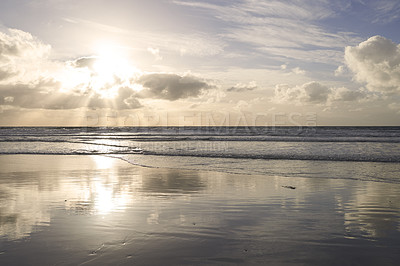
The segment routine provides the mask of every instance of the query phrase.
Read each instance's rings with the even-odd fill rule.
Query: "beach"
[[[0,4],[0,266],[235,265],[400,265],[400,0],[366,1],[336,1],[172,0],[130,1],[2,0]]]
[[[400,258],[398,251],[400,247],[400,184],[347,179],[307,178],[303,177],[291,178],[275,175],[251,175],[184,169],[135,166],[123,160],[102,155],[0,155],[0,265],[231,265],[239,264],[254,265],[272,264],[277,265],[303,264],[310,265],[394,265]]]

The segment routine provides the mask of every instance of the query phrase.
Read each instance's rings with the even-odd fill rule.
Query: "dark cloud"
[[[10,71],[0,69],[0,81],[5,80],[8,78],[13,76],[17,74],[17,73]]]
[[[199,96],[202,92],[209,89],[213,87],[205,81],[199,78],[192,76],[182,76],[174,74],[161,74],[155,73],[153,74],[146,74],[140,77],[137,81],[138,84],[141,84],[144,88],[138,95],[139,97],[146,98],[155,98],[164,99],[172,101],[184,98],[195,97]]]
[[[98,59],[99,58],[92,56],[94,57],[82,57],[68,63],[73,67],[78,68],[85,68],[85,67],[89,69],[93,69],[93,66]]]
[[[52,109],[56,110],[67,109],[73,109],[85,107],[92,108],[112,108],[121,110],[124,109],[132,109],[139,108],[142,106],[134,96],[134,91],[129,88],[119,88],[118,95],[114,98],[103,98],[96,92],[82,94],[67,92],[63,92],[59,90],[60,84],[53,81],[49,81],[47,82],[42,82],[34,86],[23,85],[21,84],[11,86],[9,85],[0,85],[0,105],[9,105],[24,108],[39,109]],[[51,91],[47,88],[51,86]]]
[[[310,102],[318,103],[322,102],[326,102],[331,91],[330,89],[323,85],[317,82],[309,82],[311,83],[304,84],[302,88],[304,91],[303,97],[303,101]]]
[[[362,90],[352,90],[342,87],[341,88],[333,89],[332,88],[332,92],[330,96],[330,99],[334,101],[357,101],[368,98],[368,93]]]

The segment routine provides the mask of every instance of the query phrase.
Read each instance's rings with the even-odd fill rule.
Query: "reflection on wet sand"
[[[202,182],[200,173],[191,171],[182,171],[174,169],[152,169],[142,173],[142,178],[143,182],[142,187],[142,191],[149,193],[161,194],[169,196],[179,194],[193,193],[205,188],[205,184]]]
[[[0,185],[1,189],[0,204],[0,237],[2,236],[11,239],[17,239],[28,236],[34,229],[38,225],[45,225],[50,223],[50,212],[48,208],[44,208],[47,195],[43,194],[38,183],[31,180],[34,176],[28,173],[20,173],[17,179],[14,173],[7,176],[0,175]]]
[[[400,207],[400,192],[398,186],[393,186],[381,183],[365,183],[354,196],[352,200],[348,202],[344,207],[344,214],[346,230],[349,235],[360,235],[366,238],[377,239],[384,237],[389,237],[392,232],[399,231],[400,219],[399,213]]]
[[[0,157],[0,262],[14,261],[16,253],[26,251],[37,260],[31,265],[43,265],[43,251],[58,255],[61,250],[67,250],[67,254],[48,257],[46,264],[83,264],[94,265],[111,263],[128,264],[133,259],[139,264],[157,264],[166,259],[178,264],[195,264],[206,258],[209,264],[238,263],[260,264],[269,263],[323,263],[322,258],[338,259],[344,248],[375,247],[376,243],[387,248],[371,252],[370,256],[381,256],[400,246],[400,186],[396,184],[324,179],[234,175],[221,173],[171,169],[156,169],[137,167],[118,159],[101,156],[33,156],[14,155]],[[40,248],[43,242],[48,243],[46,251]],[[391,254],[390,259],[398,259],[400,255]],[[21,243],[16,239],[30,239]],[[17,258],[24,265],[24,258]],[[373,239],[375,244],[369,244]]]
[[[50,224],[50,212],[52,207],[63,207],[68,214],[89,215],[99,214],[103,215],[118,211],[122,211],[136,201],[140,201],[140,198],[145,192],[146,196],[153,195],[175,196],[198,191],[204,187],[199,175],[171,169],[139,169],[119,160],[102,156],[91,156],[86,169],[71,170],[62,165],[52,169],[48,169],[48,163],[44,159],[41,171],[36,170],[31,172],[11,167],[2,169],[0,173],[0,235],[9,239],[16,239],[28,236],[36,226]],[[64,162],[71,167],[71,162],[76,164],[68,157]],[[36,169],[41,161],[35,161]]]

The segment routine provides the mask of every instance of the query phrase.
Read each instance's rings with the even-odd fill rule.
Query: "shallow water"
[[[1,155],[0,163],[0,265],[175,265],[184,264],[195,265],[248,264],[252,265],[279,264],[335,265],[339,264],[358,265],[394,265],[400,260],[400,185],[396,183],[374,182],[349,178],[343,179],[318,178],[318,171],[307,177],[231,174],[220,172],[138,167],[118,159],[101,156]],[[285,164],[278,160],[276,166],[283,168]]]

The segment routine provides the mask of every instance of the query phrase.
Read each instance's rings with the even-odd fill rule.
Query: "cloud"
[[[337,16],[337,10],[343,9],[341,1],[331,2],[323,0],[309,2],[305,1],[266,1],[245,0],[241,1],[230,1],[220,5],[207,3],[203,1],[174,1],[174,3],[206,12],[207,16],[211,14],[225,24],[229,25],[220,36],[231,43],[235,42],[248,45],[248,50],[266,56],[283,58],[298,59],[315,62],[322,62],[330,64],[334,62],[340,62],[343,54],[342,48],[350,43],[358,43],[360,39],[350,32],[329,32],[318,23],[319,20],[330,18]]]
[[[400,103],[391,103],[390,105],[389,103],[389,108],[399,114],[400,114]]]
[[[158,61],[163,59],[161,55],[160,57],[160,50],[157,48],[148,47],[147,50],[149,52],[153,55],[154,55],[155,59]]]
[[[181,55],[182,57],[184,55],[198,57],[205,57],[217,55],[222,53],[226,44],[220,38],[196,32],[197,33],[191,33],[181,34],[169,32],[164,33],[162,32],[153,33],[149,31],[130,30],[112,26],[94,21],[75,18],[69,17],[71,18],[64,18],[64,20],[70,23],[79,24],[90,28],[108,33],[117,34],[130,38],[135,38],[135,47],[141,47],[145,50],[149,47],[159,47],[156,49],[161,49],[167,51],[172,51]]]
[[[239,92],[248,91],[252,91],[258,88],[256,81],[252,81],[247,84],[239,83],[234,86],[227,89],[227,91],[232,92]]]
[[[363,90],[351,90],[347,88],[343,87],[337,88],[330,88],[321,84],[317,82],[313,81],[314,82],[309,82],[302,85],[294,86],[290,86],[286,84],[278,84],[275,88],[275,92],[274,101],[280,103],[295,103],[299,105],[312,104],[321,104],[319,105],[330,104],[340,102],[355,102],[365,100],[372,98],[372,97],[367,91]]]
[[[306,71],[298,67],[296,67],[292,69],[291,72],[297,75],[303,75],[307,72]]]
[[[374,91],[393,92],[395,91],[400,92],[400,45],[396,44],[390,40],[380,36],[374,36],[354,47],[348,46],[345,50],[345,60],[348,67],[354,74],[355,79],[359,82],[367,84],[368,89]]]
[[[367,92],[363,90],[351,90],[347,88],[343,87],[332,89],[331,88],[331,93],[329,96],[329,100],[334,101],[347,101],[345,102],[352,101],[357,101],[361,100],[366,99],[369,97]]]
[[[62,110],[82,108],[90,108],[94,109],[101,108],[111,108],[120,110],[127,109],[134,109],[142,107],[139,101],[135,98],[135,92],[129,88],[119,88],[117,96],[111,99],[103,98],[99,93],[93,92],[89,94],[68,93],[57,90],[62,85],[55,81],[43,81],[33,86],[18,84],[12,86],[8,85],[0,85],[0,105],[4,105],[32,109],[43,109]]]
[[[334,75],[338,77],[338,76],[342,76],[345,75],[346,71],[347,70],[345,66],[341,65],[342,66],[338,66],[338,68],[334,71]]]
[[[206,82],[206,81],[196,77],[188,75],[181,76],[176,74],[153,73],[151,74],[146,74],[140,77],[136,82],[144,87],[144,89],[138,93],[138,96],[144,98],[153,98],[164,99],[172,101],[184,98],[195,97],[200,96],[203,91],[213,88],[214,87]]]
[[[97,56],[87,56],[64,62],[50,60],[48,56],[50,52],[50,46],[44,44],[30,34],[22,31],[9,29],[6,33],[0,32],[0,105],[11,107],[15,107],[31,109],[48,109],[59,110],[64,109],[93,108],[133,109],[143,107],[139,99],[150,98],[162,99],[172,101],[185,98],[201,96],[207,90],[215,87],[210,83],[198,77],[187,75],[157,73],[145,74],[136,69],[124,65],[123,71],[108,69],[110,66],[100,67],[108,62]],[[156,55],[159,50],[152,50]],[[113,58],[107,58],[112,63]]]
[[[91,56],[89,57],[82,57],[72,61],[68,62],[69,65],[75,68],[87,68],[91,70],[92,70],[94,65],[98,59],[99,58],[95,56]]]
[[[275,90],[275,101],[280,102],[288,102],[309,103],[315,103],[317,104],[326,102],[331,91],[328,87],[324,86],[317,82],[310,82],[299,86],[290,87],[289,85],[283,84],[276,85]]]
[[[297,3],[294,1],[268,1],[268,2],[252,0],[244,0],[239,3],[234,1],[231,6],[227,4],[222,5],[205,3],[200,1],[174,1],[175,4],[199,8],[219,10],[221,14],[228,15],[228,11],[233,11],[236,6],[236,10],[235,14],[239,14],[242,12],[251,13],[257,15],[282,16],[294,19],[315,20],[326,18],[333,16],[334,12],[331,7],[326,1],[320,0],[315,1],[312,3]]]
[[[241,111],[245,109],[250,107],[252,105],[250,104],[246,101],[242,100],[239,100],[234,108],[235,109]]]
[[[1,67],[4,69],[0,69],[0,81],[3,80],[5,80],[16,75],[17,73],[10,69],[6,69],[6,67],[5,66]]]
[[[398,0],[382,0],[378,2],[376,1],[371,1],[367,4],[375,11],[375,17],[373,21],[373,23],[387,24],[400,18],[400,4]]]
[[[42,43],[42,42],[28,33],[17,29],[8,29],[4,32],[0,32],[0,83],[6,79],[8,83],[12,77],[14,80],[23,80],[29,77],[31,69],[36,70],[43,60],[47,58],[50,52],[51,47]]]
[[[0,59],[4,60],[4,58],[11,59],[14,57],[22,57],[37,58],[41,58],[48,55],[51,48],[49,45],[44,45],[41,41],[34,37],[29,33],[20,30],[14,29],[8,29],[6,33],[0,31]]]

